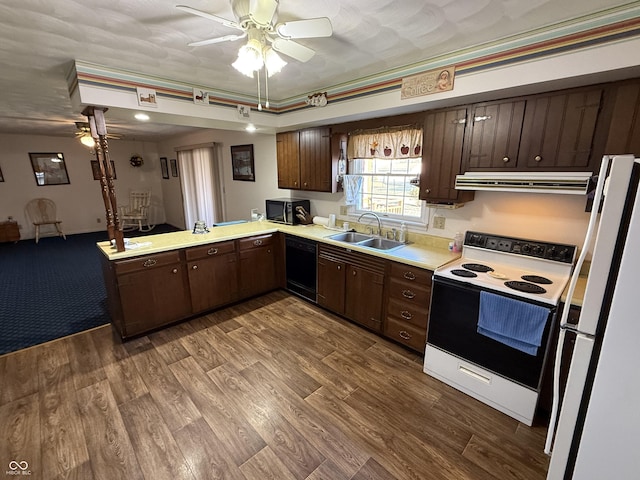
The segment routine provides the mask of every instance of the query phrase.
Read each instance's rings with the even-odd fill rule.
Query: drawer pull
[[[415,293],[410,290],[404,290],[403,289],[402,294],[405,298],[411,299],[415,297]]]
[[[357,271],[356,270],[352,270],[352,275],[355,276],[357,275]]]
[[[256,239],[258,240],[254,240],[253,244],[256,246],[259,246],[263,244],[263,241],[260,239]]]
[[[214,255],[218,253],[218,250],[219,249],[211,247],[207,252],[208,255]]]
[[[179,273],[178,272],[178,270],[179,269],[176,268],[172,269],[172,273],[175,274]]]
[[[153,266],[157,264],[157,260],[153,259],[147,259],[143,264],[144,267],[149,267]]]
[[[337,270],[341,270],[341,265],[337,265]]]
[[[510,160],[511,159],[507,156],[506,156],[502,158],[502,160],[504,163],[508,163]]]
[[[400,315],[403,319],[408,320],[412,319],[413,315],[409,312],[405,310],[406,311],[401,311]]]
[[[491,384],[491,378],[476,372],[462,365],[458,365],[458,369],[460,372],[465,374],[475,379],[487,384]]]
[[[198,265],[193,265],[192,268],[192,270],[196,270],[198,269]]]
[[[403,274],[404,278],[410,280],[415,280],[416,278],[415,274],[414,274],[410,271],[408,271]]]
[[[534,161],[538,162],[542,161],[542,157],[540,155],[536,155],[534,158]]]
[[[399,335],[402,339],[406,340],[410,340],[412,338],[410,334],[406,331],[405,330],[401,330],[399,333]]]

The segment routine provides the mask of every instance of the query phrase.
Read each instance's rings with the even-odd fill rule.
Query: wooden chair
[[[142,232],[151,231],[156,225],[150,225],[148,217],[151,201],[151,191],[131,191],[129,197],[129,205],[119,207],[119,214],[120,226],[123,231],[129,231],[137,229]]]
[[[28,202],[25,208],[26,214],[35,227],[35,242],[38,243],[40,236],[40,227],[43,225],[52,225],[56,228],[57,235],[63,237],[66,241],[66,237],[61,228],[61,221],[57,219],[56,206],[52,200],[45,198],[37,198]]]

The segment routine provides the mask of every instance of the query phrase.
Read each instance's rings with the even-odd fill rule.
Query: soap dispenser
[[[402,222],[400,227],[398,240],[403,243],[407,243],[407,230],[406,223]]]

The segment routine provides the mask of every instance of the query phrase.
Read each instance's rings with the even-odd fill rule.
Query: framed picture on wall
[[[253,144],[247,145],[231,146],[232,169],[233,173],[233,180],[250,181],[255,181],[254,164],[254,155]]]
[[[170,159],[170,163],[171,175],[174,177],[178,177],[177,160],[175,159]]]
[[[169,173],[167,159],[166,157],[160,157],[162,176],[163,179],[169,179]]]
[[[91,160],[91,168],[94,180],[100,180],[100,171],[99,164],[97,160]],[[111,166],[113,174],[113,179],[117,179],[115,167],[115,164],[113,160],[111,160]]]
[[[63,153],[57,152],[51,153],[29,153],[31,164],[37,185],[40,186],[70,184]]]

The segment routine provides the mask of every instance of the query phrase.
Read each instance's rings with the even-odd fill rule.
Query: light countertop
[[[365,253],[390,260],[432,270],[459,257],[459,253],[450,252],[442,241],[429,242],[422,241],[411,243],[391,252],[381,251],[329,239],[328,237],[339,232],[317,225],[300,225],[292,226],[279,224],[266,221],[260,221],[222,226],[212,227],[208,233],[202,234],[194,234],[190,230],[137,237],[129,239],[129,247],[123,252],[118,252],[106,241],[97,244],[102,253],[111,261],[133,258],[137,256],[152,254],[251,236],[279,232],[286,233]]]

